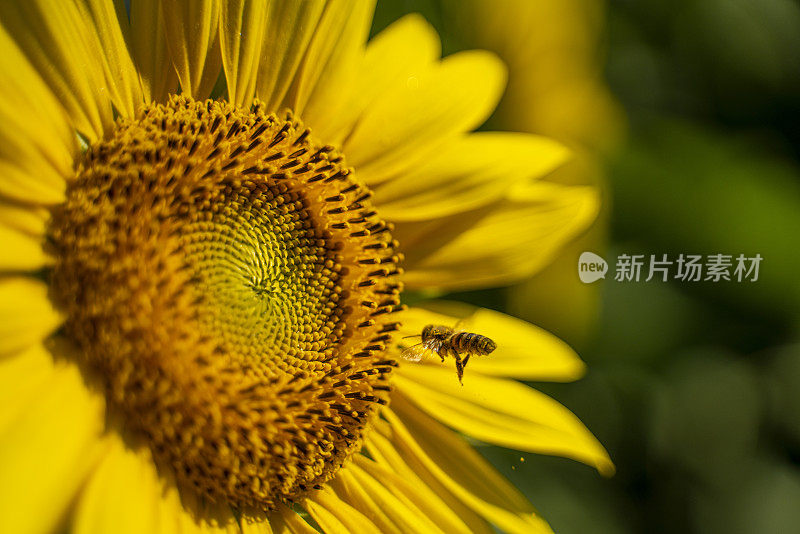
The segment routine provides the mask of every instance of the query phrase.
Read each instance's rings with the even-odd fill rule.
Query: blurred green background
[[[564,183],[592,183],[605,192],[604,211],[595,226],[545,271],[515,287],[459,294],[452,297],[518,315],[544,327],[571,343],[588,363],[589,375],[573,384],[533,384],[571,408],[607,447],[619,471],[613,479],[603,479],[587,467],[563,459],[540,457],[486,446],[479,449],[522,489],[558,533],[800,533],[800,161],[800,3],[784,0],[379,0],[373,34],[406,13],[419,12],[439,30],[445,54],[474,47],[495,50],[509,65],[509,89],[487,128],[544,133],[572,146],[576,160],[549,178]],[[763,260],[757,283],[614,282],[613,261],[620,254],[761,254]],[[612,269],[606,281],[584,286],[577,279],[577,256],[589,249],[608,259]]]

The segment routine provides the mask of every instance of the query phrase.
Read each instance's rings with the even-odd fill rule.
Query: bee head
[[[424,327],[422,334],[423,339],[446,339],[450,333],[451,329],[445,326],[439,325],[435,325],[431,324]]]

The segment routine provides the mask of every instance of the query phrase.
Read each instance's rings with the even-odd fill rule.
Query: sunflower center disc
[[[332,476],[346,457],[359,449],[364,428],[388,397],[388,378],[394,362],[381,355],[397,325],[391,314],[399,308],[398,258],[388,225],[376,217],[366,188],[358,182],[333,147],[315,144],[301,124],[290,116],[284,121],[259,109],[241,110],[225,103],[173,97],[167,105],[146,105],[134,119],[121,120],[110,136],[90,148],[68,188],[66,202],[54,211],[50,232],[57,259],[53,272],[53,299],[68,316],[66,331],[86,356],[85,364],[102,377],[109,405],[135,434],[144,437],[159,465],[172,471],[179,485],[238,507],[272,508],[278,502],[295,499]]]

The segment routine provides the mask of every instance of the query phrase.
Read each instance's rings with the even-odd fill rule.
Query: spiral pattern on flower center
[[[256,106],[246,111],[215,100],[202,102],[175,96],[165,105],[148,104],[132,119],[122,119],[105,139],[89,148],[68,188],[66,202],[54,210],[49,233],[56,262],[52,272],[52,298],[67,316],[65,332],[80,348],[87,368],[102,377],[109,406],[149,446],[157,463],[172,473],[180,485],[239,508],[272,509],[276,503],[295,499],[332,476],[347,456],[359,450],[363,432],[389,395],[389,375],[396,364],[382,354],[398,325],[394,313],[400,309],[399,256],[390,225],[380,220],[370,201],[370,191],[358,181],[333,147],[316,144],[302,124],[289,115],[284,121]]]

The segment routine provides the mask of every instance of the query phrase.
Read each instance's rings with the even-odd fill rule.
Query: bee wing
[[[462,332],[470,332],[474,330],[470,327],[475,323],[471,314],[458,320],[452,328],[455,333]]]
[[[429,348],[421,344],[417,344],[407,348],[402,351],[401,356],[408,361],[414,362],[419,361],[424,357],[435,353]]]

